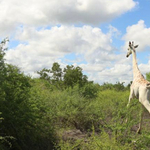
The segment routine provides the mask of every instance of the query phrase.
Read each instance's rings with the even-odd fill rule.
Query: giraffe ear
[[[133,47],[136,48],[139,46],[137,45],[135,46]]]

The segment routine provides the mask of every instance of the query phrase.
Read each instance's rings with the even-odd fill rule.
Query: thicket
[[[3,150],[57,150],[115,150],[126,150],[143,149],[147,150],[150,149],[150,124],[148,111],[144,110],[144,116],[142,132],[140,135],[136,133],[140,120],[140,116],[143,110],[140,103],[136,99],[132,101],[130,106],[126,107],[128,100],[130,83],[128,86],[124,86],[124,83],[117,82],[116,84],[105,83],[102,85],[96,84],[88,80],[87,76],[82,73],[82,68],[68,65],[63,70],[57,62],[53,63],[52,68],[45,68],[37,72],[39,74],[39,78],[31,78],[20,71],[17,67],[10,64],[6,64],[4,59],[6,47],[5,46],[7,39],[5,40],[1,42],[0,49],[0,149]]]
[[[33,91],[33,80],[29,77],[25,75],[16,67],[10,64],[6,64],[4,59],[5,51],[6,50],[5,46],[7,39],[1,42],[0,49],[0,113],[1,117],[0,124],[0,149],[3,150],[11,149],[18,150],[34,150],[32,149],[41,150],[50,149],[53,147],[55,139],[53,127],[51,124],[51,120],[48,121],[48,119],[45,115],[45,110],[42,112],[41,108],[44,104],[36,98],[36,92]]]

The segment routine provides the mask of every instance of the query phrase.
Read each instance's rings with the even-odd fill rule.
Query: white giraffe
[[[141,73],[138,67],[136,57],[136,52],[135,48],[139,47],[137,46],[139,45],[134,46],[134,43],[129,42],[129,46],[127,56],[125,57],[129,57],[132,53],[133,57],[133,81],[130,87],[130,93],[128,105],[129,105],[131,99],[135,98],[139,99],[139,101],[148,111],[150,114],[150,102],[149,104],[150,96],[150,82],[145,79],[144,77]],[[140,132],[141,126],[141,122],[139,125],[139,128],[137,132]],[[142,123],[142,119],[141,117],[141,121]]]

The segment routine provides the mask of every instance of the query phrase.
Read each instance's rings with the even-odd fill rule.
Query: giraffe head
[[[137,46],[139,45],[134,46],[134,42],[131,43],[130,41],[129,44],[128,51],[126,57],[128,57],[133,53],[131,52],[135,52],[135,48],[139,47]]]

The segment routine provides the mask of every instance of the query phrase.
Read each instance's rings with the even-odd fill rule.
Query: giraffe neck
[[[133,79],[140,78],[142,77],[143,79],[143,76],[140,71],[137,64],[136,56],[136,52],[134,51],[132,51],[133,59]]]

